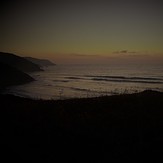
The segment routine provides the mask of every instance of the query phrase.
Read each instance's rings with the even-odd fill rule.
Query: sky
[[[6,0],[1,2],[0,19],[1,17],[0,36],[0,51],[14,53],[23,56],[30,56],[40,58],[48,58],[60,63],[72,63],[77,62],[81,63],[100,62],[102,63],[111,61],[115,58],[123,60],[128,60],[128,58],[139,61],[152,57],[151,60],[163,61],[163,0],[50,0],[11,0],[13,1]]]

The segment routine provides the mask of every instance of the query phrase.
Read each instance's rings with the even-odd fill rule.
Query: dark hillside
[[[28,82],[34,81],[34,79],[27,74],[23,72],[22,72],[15,68],[8,65],[4,64],[0,62],[0,89],[4,88],[8,86],[18,85],[20,84],[24,84]]]
[[[25,59],[29,60],[29,61],[38,65],[41,67],[48,66],[54,66],[55,64],[50,61],[46,59],[39,59],[31,57],[25,57]]]
[[[0,52],[0,62],[16,68],[21,71],[26,72],[41,71],[42,71],[39,66],[22,57],[20,57],[14,54],[8,53]]]
[[[1,129],[0,137],[2,152],[2,156],[6,158],[6,160],[16,160],[22,162],[90,162],[106,162],[154,162],[163,161],[162,155],[163,137],[163,93],[152,91],[143,91],[145,92],[128,95],[120,95],[108,97],[104,97],[83,99],[78,99],[55,101],[50,100],[46,101],[42,100],[34,100],[7,95],[0,96],[0,103],[1,107],[0,111]]]

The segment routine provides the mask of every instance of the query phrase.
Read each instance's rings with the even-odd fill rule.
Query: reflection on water
[[[7,90],[6,93],[10,93],[22,96],[25,96],[34,98],[53,99],[60,99],[71,98],[78,97],[76,98],[87,97],[92,97],[96,96],[117,94],[124,93],[131,93],[148,89],[163,91],[163,76],[162,74],[163,70],[163,66],[151,67],[143,66],[139,67],[131,66],[126,66],[96,65],[58,65],[45,68],[45,72],[38,72],[30,74],[30,75],[37,80],[33,82],[25,85],[12,87]]]

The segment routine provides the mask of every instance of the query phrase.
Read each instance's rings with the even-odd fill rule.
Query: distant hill
[[[39,59],[31,57],[26,57],[24,58],[30,61],[35,64],[39,65],[41,67],[50,66],[52,66],[57,65],[52,62],[46,59]]]
[[[42,71],[42,69],[38,66],[40,65],[35,64],[28,60],[22,57],[18,56],[14,54],[8,53],[0,52],[0,62],[16,68],[17,69],[24,72],[31,72],[38,71]]]
[[[25,73],[20,71],[17,69],[6,64],[0,62],[0,89],[2,89],[8,86],[18,85],[21,84],[25,84],[25,83],[34,81],[34,79]]]

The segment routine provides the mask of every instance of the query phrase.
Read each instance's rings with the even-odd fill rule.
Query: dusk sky
[[[88,1],[80,0],[52,0],[54,1],[47,0],[43,1],[21,0],[22,1],[16,0],[11,1],[5,0],[1,5],[1,11],[0,18],[1,16],[0,37],[0,51],[16,53],[16,54],[24,56],[31,56],[41,58],[48,58],[60,63],[87,60],[106,61],[106,58],[129,56],[148,58],[149,55],[156,58],[159,60],[163,58],[163,0],[86,0]]]

